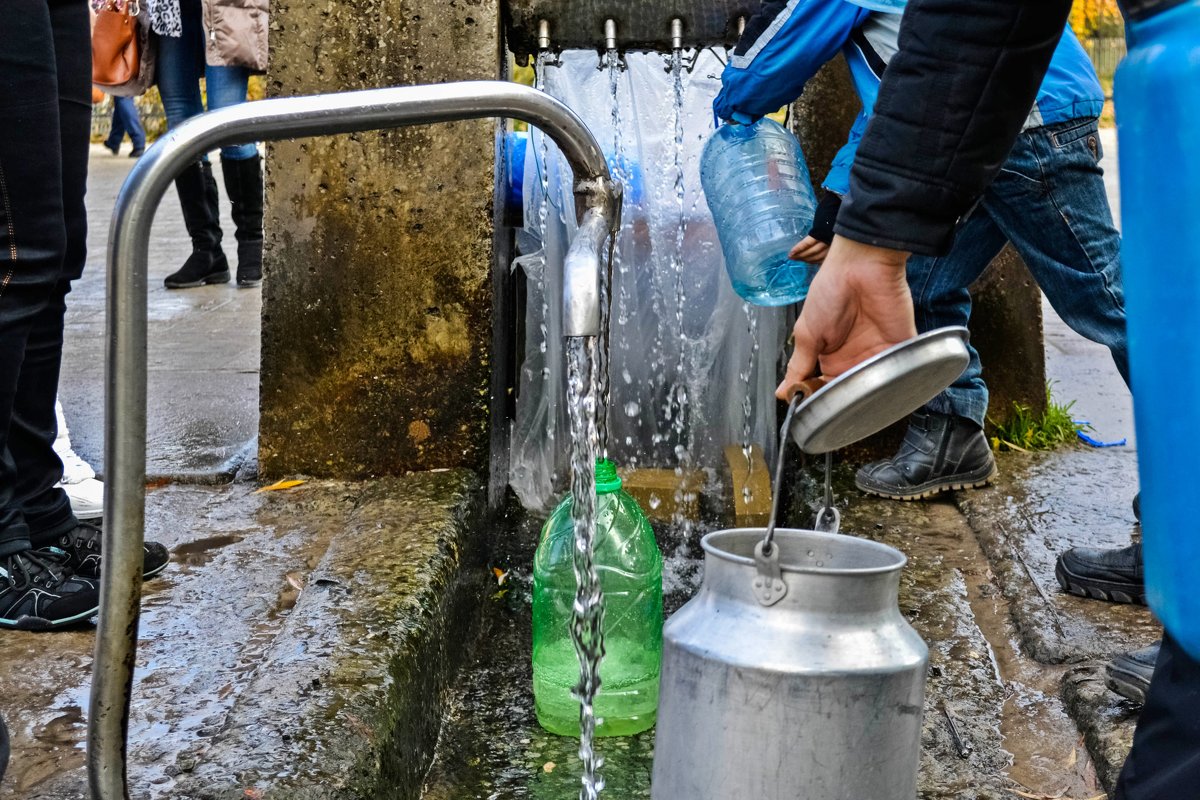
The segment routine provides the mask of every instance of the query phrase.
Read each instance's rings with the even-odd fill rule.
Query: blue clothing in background
[[[845,56],[863,108],[823,184],[825,188],[842,196],[849,189],[849,171],[875,104],[883,71],[898,47],[898,33],[903,4],[892,0],[791,0],[767,12],[775,14],[755,41],[739,43],[722,76],[723,89],[713,104],[719,118],[752,121],[794,101],[817,71],[840,51]],[[1075,35],[1068,29],[1061,38],[1025,129],[1083,118],[1100,116],[1105,97],[1092,64]]]
[[[130,97],[113,96],[112,122],[110,132],[105,142],[106,146],[115,153],[120,146],[127,133],[133,145],[133,152],[138,153],[144,150],[146,145],[146,137],[134,99]]]
[[[205,78],[208,110],[216,110],[246,101],[250,69],[237,66],[214,66],[206,64],[204,31],[199,0],[184,0],[180,3],[183,20],[183,33],[182,37],[160,36],[157,71],[159,89],[169,129],[173,129],[184,121],[206,111],[199,84],[200,78]],[[253,143],[221,147],[222,159],[243,160],[253,158],[257,153],[257,146]]]

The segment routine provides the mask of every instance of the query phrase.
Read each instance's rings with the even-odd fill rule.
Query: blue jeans
[[[912,290],[918,330],[923,332],[947,325],[967,326],[972,308],[968,288],[1010,240],[1057,313],[1079,334],[1110,349],[1121,376],[1129,383],[1125,312],[1119,254],[1120,236],[1114,225],[1099,164],[1101,153],[1096,119],[1078,119],[1029,130],[1020,134],[1005,164],[973,213],[961,227],[950,254],[936,258],[913,256],[908,263],[908,281]],[[972,346],[970,363],[960,378],[927,406],[927,410],[969,418],[982,425],[987,411],[988,393],[977,352]]]
[[[182,37],[159,36],[157,80],[169,129],[205,111],[199,84],[201,78],[205,78],[208,109],[213,110],[238,104],[246,100],[250,69],[242,67],[207,65],[205,54],[205,38],[200,0],[181,0]],[[253,158],[257,152],[256,144],[250,143],[221,147],[222,159],[243,160]]]
[[[120,145],[126,133],[128,133],[135,152],[144,149],[146,144],[146,138],[134,100],[130,97],[121,97],[113,96],[112,122],[110,133],[105,143],[111,149],[115,151]]]

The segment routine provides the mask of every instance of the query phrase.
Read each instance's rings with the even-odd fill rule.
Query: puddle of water
[[[1033,794],[1067,798],[1090,798],[1101,792],[1096,772],[1074,721],[1070,718],[1058,693],[1066,667],[1043,665],[1022,654],[1009,606],[996,586],[987,561],[975,537],[967,530],[960,536],[935,546],[947,566],[959,574],[976,624],[989,644],[989,658],[997,681],[1005,687],[1006,697],[999,712],[1002,743],[1012,760],[1005,773],[1021,790]],[[928,509],[935,528],[944,520],[965,529],[957,508],[945,503],[929,503]]]
[[[241,542],[244,537],[236,534],[225,534],[203,538],[180,544],[174,547],[172,552],[174,560],[183,565],[194,567],[208,563],[216,554],[216,550]]]

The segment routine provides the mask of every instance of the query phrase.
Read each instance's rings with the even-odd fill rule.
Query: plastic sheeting
[[[713,477],[720,472],[727,444],[759,443],[771,459],[777,437],[774,390],[784,333],[783,310],[747,307],[732,291],[699,177],[699,155],[714,125],[711,103],[719,89],[722,58],[714,51],[702,51],[684,73],[678,93],[668,57],[650,53],[628,53],[615,77],[594,52],[564,52],[558,65],[541,69],[545,90],[577,111],[604,146],[615,175],[625,186],[622,225],[613,266],[610,347],[609,455],[624,466],[701,468]],[[525,228],[517,238],[521,255],[514,263],[528,278],[524,360],[520,373],[511,455],[510,483],[525,507],[544,511],[566,485],[568,440],[565,404],[565,366],[561,327],[561,272],[564,255],[576,225],[571,171],[554,145],[536,131],[531,134],[524,182]],[[676,138],[677,96],[681,96],[683,136]],[[756,317],[756,335],[750,336],[751,316]]]

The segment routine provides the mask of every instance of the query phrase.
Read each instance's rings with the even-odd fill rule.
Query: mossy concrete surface
[[[471,473],[457,471],[374,481],[358,492],[344,531],[338,534],[313,572],[291,615],[264,655],[254,678],[173,796],[213,800],[228,798],[413,798],[429,763],[439,730],[450,679],[457,671],[478,614],[480,591],[488,575],[481,557],[483,488]]]
[[[486,470],[492,299],[491,271],[495,120],[482,120],[273,144],[268,147],[264,263],[260,469],[267,477],[300,472],[320,477],[357,478],[452,466]],[[352,3],[314,3],[304,0],[273,1],[268,94],[282,96],[498,77],[499,69],[499,0],[364,0]]]

